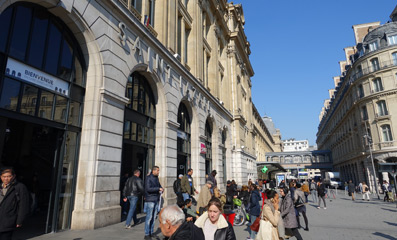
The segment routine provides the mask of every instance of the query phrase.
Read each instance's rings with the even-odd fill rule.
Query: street
[[[303,238],[309,240],[329,240],[333,239],[344,240],[382,239],[397,240],[397,211],[396,204],[383,202],[383,194],[380,201],[371,194],[371,201],[365,201],[361,200],[361,194],[357,194],[356,198],[357,200],[353,202],[350,197],[345,195],[343,191],[339,191],[335,199],[327,199],[327,209],[316,209],[317,205],[311,201],[311,196],[309,196],[309,202],[307,205],[307,213],[309,220],[309,233],[300,228],[300,232]],[[32,239],[51,239],[64,240],[68,239],[91,240],[99,240],[112,239],[116,240],[127,239],[143,239],[144,235],[144,215],[139,215],[143,222],[128,230],[124,228],[124,222],[94,230],[73,230],[39,236]],[[249,236],[248,231],[248,225],[234,228],[238,240],[244,240]],[[156,232],[161,239],[162,235],[159,229]],[[304,225],[303,218],[300,223]]]

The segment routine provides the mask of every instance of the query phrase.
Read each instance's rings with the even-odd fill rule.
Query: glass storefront
[[[206,174],[210,174],[212,170],[212,128],[208,120],[206,121],[205,130],[205,136],[206,138],[205,143],[206,147],[205,164],[205,172]]]
[[[1,157],[0,166],[14,166],[18,179],[26,185],[32,196],[33,202],[30,216],[26,221],[32,226],[30,230],[27,223],[22,236],[16,236],[24,239],[41,234],[69,228],[73,203],[77,166],[82,117],[82,110],[85,92],[85,70],[79,45],[70,31],[62,21],[40,6],[28,3],[17,3],[9,7],[0,14],[0,151]]]
[[[189,114],[186,107],[184,103],[181,103],[178,110],[178,119],[179,127],[177,131],[177,174],[176,178],[179,174],[186,174],[187,169],[191,168],[191,122]]]
[[[145,77],[140,74],[135,72],[128,78],[126,90],[126,96],[129,100],[125,107],[123,142],[121,173],[122,177],[120,180],[120,190],[122,190],[127,176],[131,177],[134,170],[139,169],[142,173],[140,177],[144,179],[148,172],[154,165],[155,136],[156,116],[155,102],[153,93]],[[142,205],[137,207],[138,212],[141,208]]]

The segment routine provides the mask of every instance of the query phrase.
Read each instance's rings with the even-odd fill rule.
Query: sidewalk
[[[380,201],[371,194],[371,201],[362,201],[362,194],[357,194],[356,201],[351,201],[350,197],[344,195],[343,191],[338,192],[336,199],[331,198],[326,200],[327,205],[327,209],[317,209],[317,203],[313,203],[309,195],[309,203],[306,205],[310,231],[299,230],[304,240],[332,240],[336,239],[340,240],[385,239],[397,240],[397,212],[396,203],[391,203],[383,202],[383,197]],[[65,240],[127,240],[143,240],[144,236],[144,226],[145,214],[139,214],[138,217],[142,222],[130,229],[124,229],[125,222],[121,222],[116,224],[94,230],[71,230],[50,234],[42,235],[31,239],[42,240],[50,239]],[[234,227],[237,240],[244,240],[249,236],[248,231],[248,225]],[[156,220],[155,233],[160,239],[164,239],[158,227],[158,220]],[[303,225],[303,218],[301,222]]]
[[[49,239],[66,240],[110,240],[108,239],[117,240],[142,240],[144,237],[145,214],[138,214],[137,218],[142,221],[131,229],[125,229],[125,221],[116,224],[93,230],[69,230],[52,234],[47,234],[36,237],[30,239],[41,240]],[[158,220],[157,218],[155,228],[155,235],[159,236],[161,240],[163,237],[159,228],[158,227]]]

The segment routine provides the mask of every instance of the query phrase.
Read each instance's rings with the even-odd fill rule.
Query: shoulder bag
[[[299,196],[298,196],[297,200],[294,204],[296,208],[303,206],[304,206],[305,203],[303,199]]]
[[[250,229],[255,232],[258,232],[259,231],[259,227],[262,214],[262,213],[261,211],[260,216],[258,216],[252,224],[251,223]]]
[[[273,227],[271,223],[263,216],[263,211],[262,214],[263,219],[260,220],[259,229],[259,230],[256,236],[255,240],[272,240],[272,235],[273,237],[272,231],[272,227]]]

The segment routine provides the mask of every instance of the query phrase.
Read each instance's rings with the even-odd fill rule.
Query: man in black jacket
[[[129,178],[128,179],[125,184],[123,191],[123,197],[124,195],[123,201],[125,202],[128,200],[130,204],[130,208],[127,216],[126,223],[126,228],[129,229],[132,227],[131,222],[132,218],[134,221],[134,225],[138,224],[138,220],[136,216],[136,209],[137,203],[140,198],[144,192],[143,182],[139,175],[141,174],[140,170],[135,170],[133,176]]]
[[[145,239],[151,239],[151,235],[153,234],[154,230],[154,224],[155,218],[158,212],[159,202],[160,198],[160,194],[162,194],[163,190],[158,178],[159,174],[159,166],[154,166],[150,175],[146,178],[145,185],[145,208],[146,212],[145,227]]]
[[[175,180],[173,184],[173,189],[175,193],[177,196],[177,202],[183,202],[183,199],[181,185],[181,179],[183,178],[183,174],[179,174],[178,179]]]
[[[179,207],[175,205],[171,205],[166,207],[162,209],[159,215],[159,227],[161,231],[166,238],[164,239],[173,240],[205,240],[202,230],[194,225],[193,222],[189,222],[185,221],[185,215],[183,211]]]
[[[17,228],[21,227],[24,220],[29,212],[29,192],[23,184],[16,181],[16,176],[12,167],[6,167],[1,170],[1,179],[2,183],[0,187],[0,240],[11,240],[12,238],[13,231]]]

